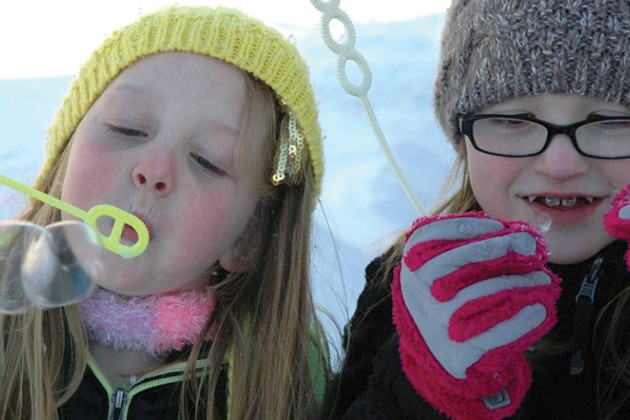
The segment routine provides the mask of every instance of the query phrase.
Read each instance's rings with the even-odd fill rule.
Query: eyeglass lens
[[[537,154],[543,150],[548,140],[548,129],[540,123],[513,117],[491,117],[474,120],[472,128],[472,133],[475,144],[480,149],[489,153],[510,156],[525,156]],[[591,157],[612,158],[630,157],[630,120],[622,119],[595,121],[578,126],[575,132],[575,140],[581,153]]]

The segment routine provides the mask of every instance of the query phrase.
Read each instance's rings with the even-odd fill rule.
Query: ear
[[[229,272],[241,272],[248,271],[251,267],[251,262],[249,258],[244,254],[244,250],[240,247],[239,248],[238,243],[228,249],[219,259],[219,263],[222,268]]]

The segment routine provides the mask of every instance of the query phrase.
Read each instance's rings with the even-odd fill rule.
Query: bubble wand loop
[[[142,254],[148,246],[149,238],[149,233],[145,224],[136,216],[112,205],[104,204],[97,205],[86,211],[71,205],[56,198],[0,174],[0,183],[25,194],[57,209],[78,218],[96,230],[101,238],[102,244],[104,248],[125,258],[133,258]],[[138,236],[138,240],[132,246],[124,245],[120,241],[125,224],[134,229]],[[111,232],[109,236],[104,235],[98,228],[96,223],[99,218],[104,216],[110,217],[114,219],[114,224]]]
[[[321,36],[326,46],[338,56],[336,70],[337,78],[344,90],[350,95],[360,98],[371,125],[373,131],[402,188],[410,201],[420,215],[425,214],[422,205],[410,186],[402,172],[381,129],[368,98],[367,93],[371,86],[372,77],[370,68],[364,57],[355,49],[356,37],[355,29],[349,16],[338,7],[341,0],[331,0],[327,2],[319,0],[310,0],[311,4],[322,13],[321,26]],[[347,37],[344,43],[335,42],[330,32],[330,24],[331,20],[337,20],[343,24]],[[347,79],[346,66],[347,61],[353,61],[359,68],[362,78],[361,84],[353,84]]]

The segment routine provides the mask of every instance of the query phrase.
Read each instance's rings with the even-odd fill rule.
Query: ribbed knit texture
[[[306,140],[315,178],[315,195],[320,192],[323,169],[323,159],[321,131],[317,118],[317,108],[307,66],[294,45],[276,31],[234,9],[172,6],[140,18],[135,22],[113,33],[89,58],[73,81],[61,107],[48,131],[45,162],[34,187],[39,188],[42,181],[59,157],[83,117],[94,102],[112,81],[127,67],[143,57],[160,52],[177,51],[204,54],[227,62],[253,75],[271,87],[281,101],[295,113],[299,127]]]
[[[630,2],[617,0],[454,0],[447,14],[442,41],[442,50],[434,94],[434,105],[437,117],[450,142],[455,143],[462,137],[458,134],[457,116],[477,113],[483,107],[521,96],[548,94],[576,94],[630,106]]]

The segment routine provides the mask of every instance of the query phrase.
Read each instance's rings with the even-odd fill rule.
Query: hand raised
[[[628,185],[618,193],[616,195],[611,202],[611,208],[604,216],[604,228],[610,235],[626,241],[630,241],[630,185]],[[630,252],[626,252],[626,263],[627,267],[630,267]]]
[[[404,371],[418,392],[440,410],[456,418],[500,418],[515,412],[528,386],[531,375],[523,353],[555,323],[555,302],[559,294],[559,280],[545,268],[546,249],[541,237],[528,225],[518,222],[507,222],[488,218],[479,213],[459,215],[418,219],[407,236],[403,259],[395,274],[393,288],[394,318],[400,337],[400,350]]]

